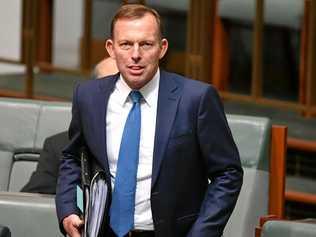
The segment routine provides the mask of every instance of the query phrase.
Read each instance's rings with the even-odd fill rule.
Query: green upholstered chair
[[[270,178],[270,166],[272,141],[271,136],[273,131],[271,122],[268,118],[260,117],[236,115],[227,115],[228,122],[240,154],[242,164],[244,171],[244,179],[242,188],[234,211],[224,231],[224,237],[253,237],[255,228],[261,215],[277,214],[275,210],[271,209],[270,201],[273,196],[270,192],[271,185]],[[285,146],[285,137],[283,137],[282,144],[278,144],[281,146]],[[278,191],[279,195],[282,191],[284,196],[284,186],[283,189]],[[279,158],[284,159],[284,155]]]
[[[14,237],[60,236],[55,210],[53,195],[30,194],[17,192],[27,181],[36,165],[36,159],[46,137],[67,129],[71,118],[71,104],[67,103],[47,102],[32,100],[10,99],[0,98],[0,220],[1,224],[9,227]],[[269,119],[249,116],[228,115],[228,121],[240,153],[245,173],[243,187],[237,205],[224,233],[224,237],[247,237],[252,235],[259,216],[265,215],[269,213],[268,205],[269,201],[269,164],[271,137],[271,124]]]
[[[271,221],[266,221],[262,227],[261,235],[258,236],[263,237],[315,237],[316,235],[316,224],[315,220],[313,221],[305,220],[307,221],[297,221],[275,220],[269,220]]]
[[[18,193],[21,187],[25,185],[36,166],[39,152],[42,147],[44,139],[49,136],[67,130],[71,117],[71,105],[68,103],[48,102],[32,100],[11,99],[1,98],[0,101],[0,198],[0,225],[8,226],[11,231],[13,237],[30,237],[53,236],[60,236],[55,208],[54,196],[48,195]]]

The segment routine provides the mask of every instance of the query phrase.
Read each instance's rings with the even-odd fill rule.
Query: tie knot
[[[142,96],[140,92],[135,90],[134,90],[130,92],[130,97],[134,104],[135,103],[139,103],[141,98],[142,98]]]

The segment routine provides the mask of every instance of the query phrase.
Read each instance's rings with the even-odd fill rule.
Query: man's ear
[[[115,59],[114,48],[113,49],[114,45],[114,41],[113,43],[112,39],[107,39],[105,45],[105,47],[108,53],[111,58]]]
[[[163,38],[161,41],[161,50],[160,54],[159,59],[162,59],[166,53],[168,48],[168,43],[167,39]]]

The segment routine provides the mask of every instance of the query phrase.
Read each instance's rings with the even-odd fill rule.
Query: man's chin
[[[135,89],[137,90],[143,87],[149,80],[145,80],[142,78],[136,76],[134,77],[129,77],[126,81],[126,82],[129,86],[131,89]]]

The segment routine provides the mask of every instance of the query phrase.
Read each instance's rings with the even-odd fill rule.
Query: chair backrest
[[[19,191],[29,178],[37,163],[37,159],[39,151],[42,147],[45,138],[54,134],[67,130],[71,117],[71,103],[49,102],[30,100],[26,100],[6,98],[1,98],[0,103],[0,187],[0,191]]]
[[[267,118],[250,116],[234,115],[227,115],[228,122],[233,136],[239,151],[244,172],[244,180],[240,195],[233,213],[224,231],[224,237],[253,237],[255,227],[260,216],[268,214],[269,194],[269,165],[270,149],[271,127],[271,121]]]
[[[274,220],[270,221],[267,221],[263,226],[262,232],[261,233],[261,237],[315,237],[316,235],[316,222],[312,223],[305,222],[278,220]]]
[[[13,237],[37,237],[50,236],[59,237],[63,236],[59,230],[57,217],[56,216],[55,203],[54,199],[52,195],[46,195],[31,193],[2,192],[1,192],[0,193],[0,223],[5,226],[9,228],[11,232]]]
[[[0,103],[0,140],[0,191],[18,191],[26,183],[35,167],[39,149],[41,149],[45,138],[54,134],[64,131],[68,128],[71,117],[71,103],[46,102],[30,100],[10,99],[1,98]],[[269,192],[269,157],[271,130],[271,123],[269,119],[260,117],[233,115],[228,115],[227,118],[234,138],[240,153],[242,163],[244,170],[244,181],[240,196],[235,209],[229,222],[224,231],[224,237],[248,237],[253,236],[254,229],[260,216],[268,214]],[[12,232],[16,228],[12,226]]]

